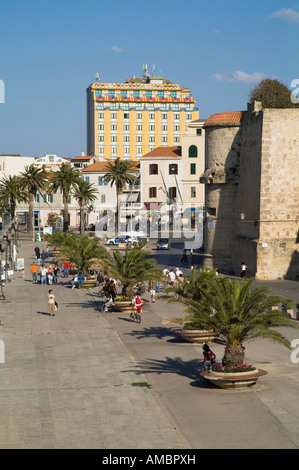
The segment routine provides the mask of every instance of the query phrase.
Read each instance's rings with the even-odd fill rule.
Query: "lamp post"
[[[5,272],[5,267],[4,263],[6,263],[6,259],[7,247],[8,242],[4,239],[0,241],[0,301],[5,299],[5,295],[3,289],[3,283],[5,286],[6,277]]]

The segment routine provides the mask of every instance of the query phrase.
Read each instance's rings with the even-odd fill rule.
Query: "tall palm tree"
[[[33,202],[36,196],[39,191],[47,191],[48,187],[48,183],[47,178],[48,173],[42,168],[38,168],[32,164],[25,167],[25,171],[20,174],[20,183],[21,187],[24,191],[28,192],[29,200],[28,230],[31,231],[33,230]]]
[[[156,260],[148,257],[150,253],[149,251],[145,251],[137,247],[131,249],[127,249],[123,255],[119,250],[115,250],[112,255],[108,255],[106,260],[102,260],[100,263],[108,274],[113,278],[118,280],[123,287],[124,295],[132,296],[132,289],[135,284],[148,280],[161,280],[163,276],[160,269],[156,264]]]
[[[78,202],[79,206],[80,214],[80,234],[83,234],[84,231],[86,207],[88,203],[96,200],[98,191],[93,185],[89,183],[82,179],[81,178],[75,186],[72,194]]]
[[[67,164],[63,163],[58,171],[51,173],[50,180],[50,191],[56,193],[59,189],[62,193],[64,209],[63,210],[63,231],[67,231],[69,226],[68,219],[68,201],[72,190],[78,182],[80,178],[80,171]]]
[[[116,190],[117,200],[117,204],[115,218],[115,225],[118,233],[119,210],[118,209],[120,197],[122,195],[125,184],[131,183],[135,180],[136,172],[134,162],[130,160],[123,160],[119,157],[117,157],[114,162],[109,162],[105,168],[106,172],[103,178],[106,182],[110,183],[111,187],[115,184]]]
[[[299,328],[298,324],[279,310],[270,310],[271,306],[276,306],[284,300],[278,296],[270,295],[268,288],[264,286],[252,288],[253,279],[233,280],[227,277],[220,277],[216,276],[208,287],[199,287],[202,297],[198,298],[198,292],[195,296],[183,297],[179,300],[187,306],[190,321],[195,320],[208,330],[214,330],[225,342],[225,359],[228,367],[240,367],[244,362],[244,351],[243,342],[255,338],[265,338],[274,340],[290,348],[289,341],[276,327],[286,327]]]
[[[1,179],[0,184],[0,199],[4,206],[9,206],[10,210],[11,218],[12,220],[14,217],[17,204],[23,202],[28,202],[28,197],[25,191],[22,190],[20,182],[20,177],[16,175],[12,176],[10,174],[9,176]]]

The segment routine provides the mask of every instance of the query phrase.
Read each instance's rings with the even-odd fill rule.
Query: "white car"
[[[120,237],[116,237],[108,239],[107,238],[106,245],[111,245],[128,244],[133,245],[137,244],[137,239],[133,238],[134,237],[127,236],[123,237],[119,236]]]

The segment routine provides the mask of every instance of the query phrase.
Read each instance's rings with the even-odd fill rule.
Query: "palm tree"
[[[1,179],[0,184],[0,196],[1,204],[5,206],[9,206],[11,219],[13,219],[15,215],[15,211],[16,209],[17,203],[26,202],[28,201],[28,197],[25,191],[22,190],[20,182],[20,177],[15,175],[13,176],[9,175],[9,176]]]
[[[99,243],[97,239],[89,237],[85,235],[75,235],[73,234],[66,238],[65,243],[60,247],[66,259],[70,260],[73,264],[83,271],[86,274],[88,270],[92,263],[96,261],[98,262],[103,259],[106,255],[106,251],[104,247]]]
[[[77,184],[80,178],[80,173],[78,170],[67,164],[63,163],[58,171],[51,173],[50,184],[50,192],[56,192],[59,190],[62,192],[64,209],[63,207],[63,231],[67,231],[69,226],[68,219],[68,202],[72,188]]]
[[[67,259],[73,263],[76,267],[81,268],[83,272],[87,273],[90,266],[93,262],[101,260],[106,257],[106,251],[104,247],[100,245],[97,239],[93,238],[89,238],[85,235],[79,235],[66,232],[56,232],[51,235],[46,235],[46,241],[51,245],[60,251],[60,258]]]
[[[86,207],[88,202],[92,202],[96,200],[98,191],[89,183],[82,179],[80,179],[76,185],[72,194],[79,203],[80,215],[80,234],[83,234],[84,230],[85,222],[85,217]]]
[[[118,156],[113,163],[109,162],[105,168],[106,172],[103,178],[105,182],[110,182],[111,186],[115,185],[116,189],[117,200],[117,204],[115,218],[115,223],[118,233],[118,222],[119,218],[118,216],[119,212],[118,209],[120,196],[122,195],[123,191],[124,185],[129,183],[133,183],[136,176],[134,172],[136,173],[134,162],[130,160],[122,160]]]
[[[133,296],[133,286],[139,282],[142,282],[148,280],[161,280],[163,276],[160,269],[156,267],[156,260],[147,257],[150,253],[149,251],[145,251],[137,247],[130,249],[126,249],[125,254],[122,254],[119,250],[115,250],[112,255],[108,255],[106,260],[102,260],[101,264],[107,273],[113,278],[117,280],[122,284],[124,295]]]
[[[207,288],[199,287],[202,297],[197,299],[198,292],[194,296],[182,297],[178,300],[188,306],[187,310],[190,314],[189,321],[198,321],[206,330],[214,330],[225,342],[225,359],[228,367],[241,367],[244,362],[244,350],[243,343],[248,340],[260,337],[274,340],[290,348],[290,342],[275,328],[282,327],[299,328],[298,324],[279,310],[269,310],[273,306],[277,306],[284,299],[269,294],[269,289],[264,286],[252,288],[253,279],[233,280],[227,277],[215,277]]]
[[[21,187],[24,191],[28,192],[29,200],[28,228],[29,232],[33,230],[33,202],[38,192],[42,191],[46,191],[48,187],[47,177],[48,173],[43,169],[35,166],[33,164],[25,167],[25,171],[20,174],[20,183]]]

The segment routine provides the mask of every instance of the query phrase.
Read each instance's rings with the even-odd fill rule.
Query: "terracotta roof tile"
[[[74,160],[89,160],[95,157],[91,156],[77,156],[72,159]]]
[[[170,158],[177,158],[182,156],[181,149],[181,147],[179,146],[165,147],[161,146],[156,148],[152,151],[144,155],[143,156],[142,158],[165,157]]]
[[[230,112],[224,112],[211,115],[207,120],[206,120],[204,125],[217,124],[229,124],[240,123],[243,115],[245,111],[232,111]]]
[[[83,172],[106,172],[107,170],[108,163],[114,164],[113,163],[113,161],[103,161],[99,162],[96,162],[90,165],[89,165],[81,170]],[[133,168],[132,170],[138,170],[140,165],[139,162],[133,162],[135,167],[135,169]]]

